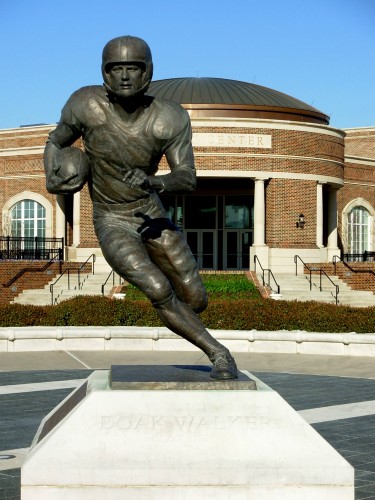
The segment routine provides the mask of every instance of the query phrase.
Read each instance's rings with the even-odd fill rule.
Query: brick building
[[[151,84],[149,94],[174,100],[182,104],[190,113],[193,130],[193,142],[198,180],[196,193],[189,195],[163,195],[163,201],[171,217],[185,234],[201,268],[235,270],[252,268],[255,254],[263,266],[277,272],[291,272],[294,268],[294,255],[299,255],[305,262],[330,263],[334,255],[375,250],[374,222],[375,208],[375,128],[339,130],[329,126],[329,118],[322,112],[292,97],[271,89],[238,81],[210,78],[183,78],[156,81]],[[5,236],[30,236],[64,238],[65,260],[83,261],[92,253],[97,254],[99,265],[101,253],[93,230],[91,204],[87,185],[81,192],[71,196],[51,195],[46,191],[43,164],[43,151],[48,134],[55,125],[40,125],[0,131],[0,202],[2,213],[0,235]],[[168,168],[164,158],[160,165],[160,172]]]

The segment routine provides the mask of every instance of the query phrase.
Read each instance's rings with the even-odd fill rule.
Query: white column
[[[73,246],[76,247],[80,244],[80,192],[78,192],[74,194],[73,203]]]
[[[56,224],[55,237],[58,238],[64,238],[65,241],[65,239],[66,234],[65,233],[66,227],[65,204],[65,196],[63,195],[58,194],[56,197]]]
[[[264,179],[255,179],[254,202],[254,240],[253,245],[264,245],[265,243],[265,191],[264,187],[265,181]]]
[[[265,243],[265,183],[266,179],[257,178],[255,179],[254,200],[254,233],[253,244],[250,248],[250,269],[255,270],[254,258],[256,254],[263,268],[269,268],[269,256],[268,247]]]
[[[323,247],[323,184],[319,182],[317,184],[317,210],[316,219],[317,217],[316,224],[316,243],[319,249]]]
[[[338,237],[337,226],[337,189],[331,188],[329,192],[328,207],[328,233],[327,256],[328,262],[332,261],[334,255],[339,255],[339,250],[337,244]]]
[[[64,195],[57,194],[56,199],[56,221],[55,238],[63,238],[63,258],[66,259],[66,225],[65,202],[66,199]]]

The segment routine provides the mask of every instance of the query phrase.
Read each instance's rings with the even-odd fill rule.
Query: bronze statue
[[[45,166],[48,192],[65,194],[78,191],[88,181],[93,207],[94,227],[104,256],[112,268],[127,281],[138,287],[151,301],[163,323],[170,329],[202,350],[213,363],[211,377],[215,379],[237,379],[237,367],[229,351],[208,333],[197,314],[207,308],[207,295],[194,258],[180,230],[169,220],[157,193],[191,192],[195,189],[196,177],[191,139],[191,126],[188,114],[179,104],[145,95],[152,77],[153,66],[150,48],[141,38],[123,35],[108,42],[103,51],[102,70],[105,86],[88,86],[75,91],[62,110],[61,119],[55,130],[50,133],[45,152]],[[171,173],[155,176],[160,160],[165,154]],[[79,137],[83,137],[85,152],[71,146]]]

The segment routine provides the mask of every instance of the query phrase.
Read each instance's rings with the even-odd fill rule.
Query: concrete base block
[[[158,367],[152,367],[156,375],[153,381],[142,378],[122,383],[116,374],[111,388],[109,371],[96,372],[79,388],[56,408],[42,423],[21,473],[21,500],[156,500],[160,499],[271,500],[277,499],[334,500],[354,500],[354,469],[273,390],[246,372],[241,374],[241,379],[233,384],[210,381],[207,367],[168,367],[185,371],[202,369],[202,380],[196,377],[173,381],[167,376],[158,377]],[[249,378],[256,380],[256,391],[253,383]],[[181,383],[181,389],[175,388]]]

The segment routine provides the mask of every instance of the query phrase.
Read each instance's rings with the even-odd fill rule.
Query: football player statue
[[[76,192],[88,181],[93,207],[94,228],[104,256],[111,267],[128,282],[139,288],[152,303],[164,325],[202,350],[214,364],[210,376],[215,379],[237,379],[237,367],[228,349],[210,335],[197,315],[207,307],[207,295],[194,258],[181,232],[169,219],[157,193],[177,193],[193,191],[197,182],[191,141],[191,126],[188,114],[179,104],[145,95],[154,72],[150,47],[140,37],[122,36],[109,41],[103,50],[102,67],[104,86],[86,86],[73,93],[62,110],[61,120],[49,136],[45,151],[45,166],[48,192],[64,194]],[[171,172],[155,176],[160,160],[164,154]],[[81,136],[83,140],[85,152],[70,146]]]

